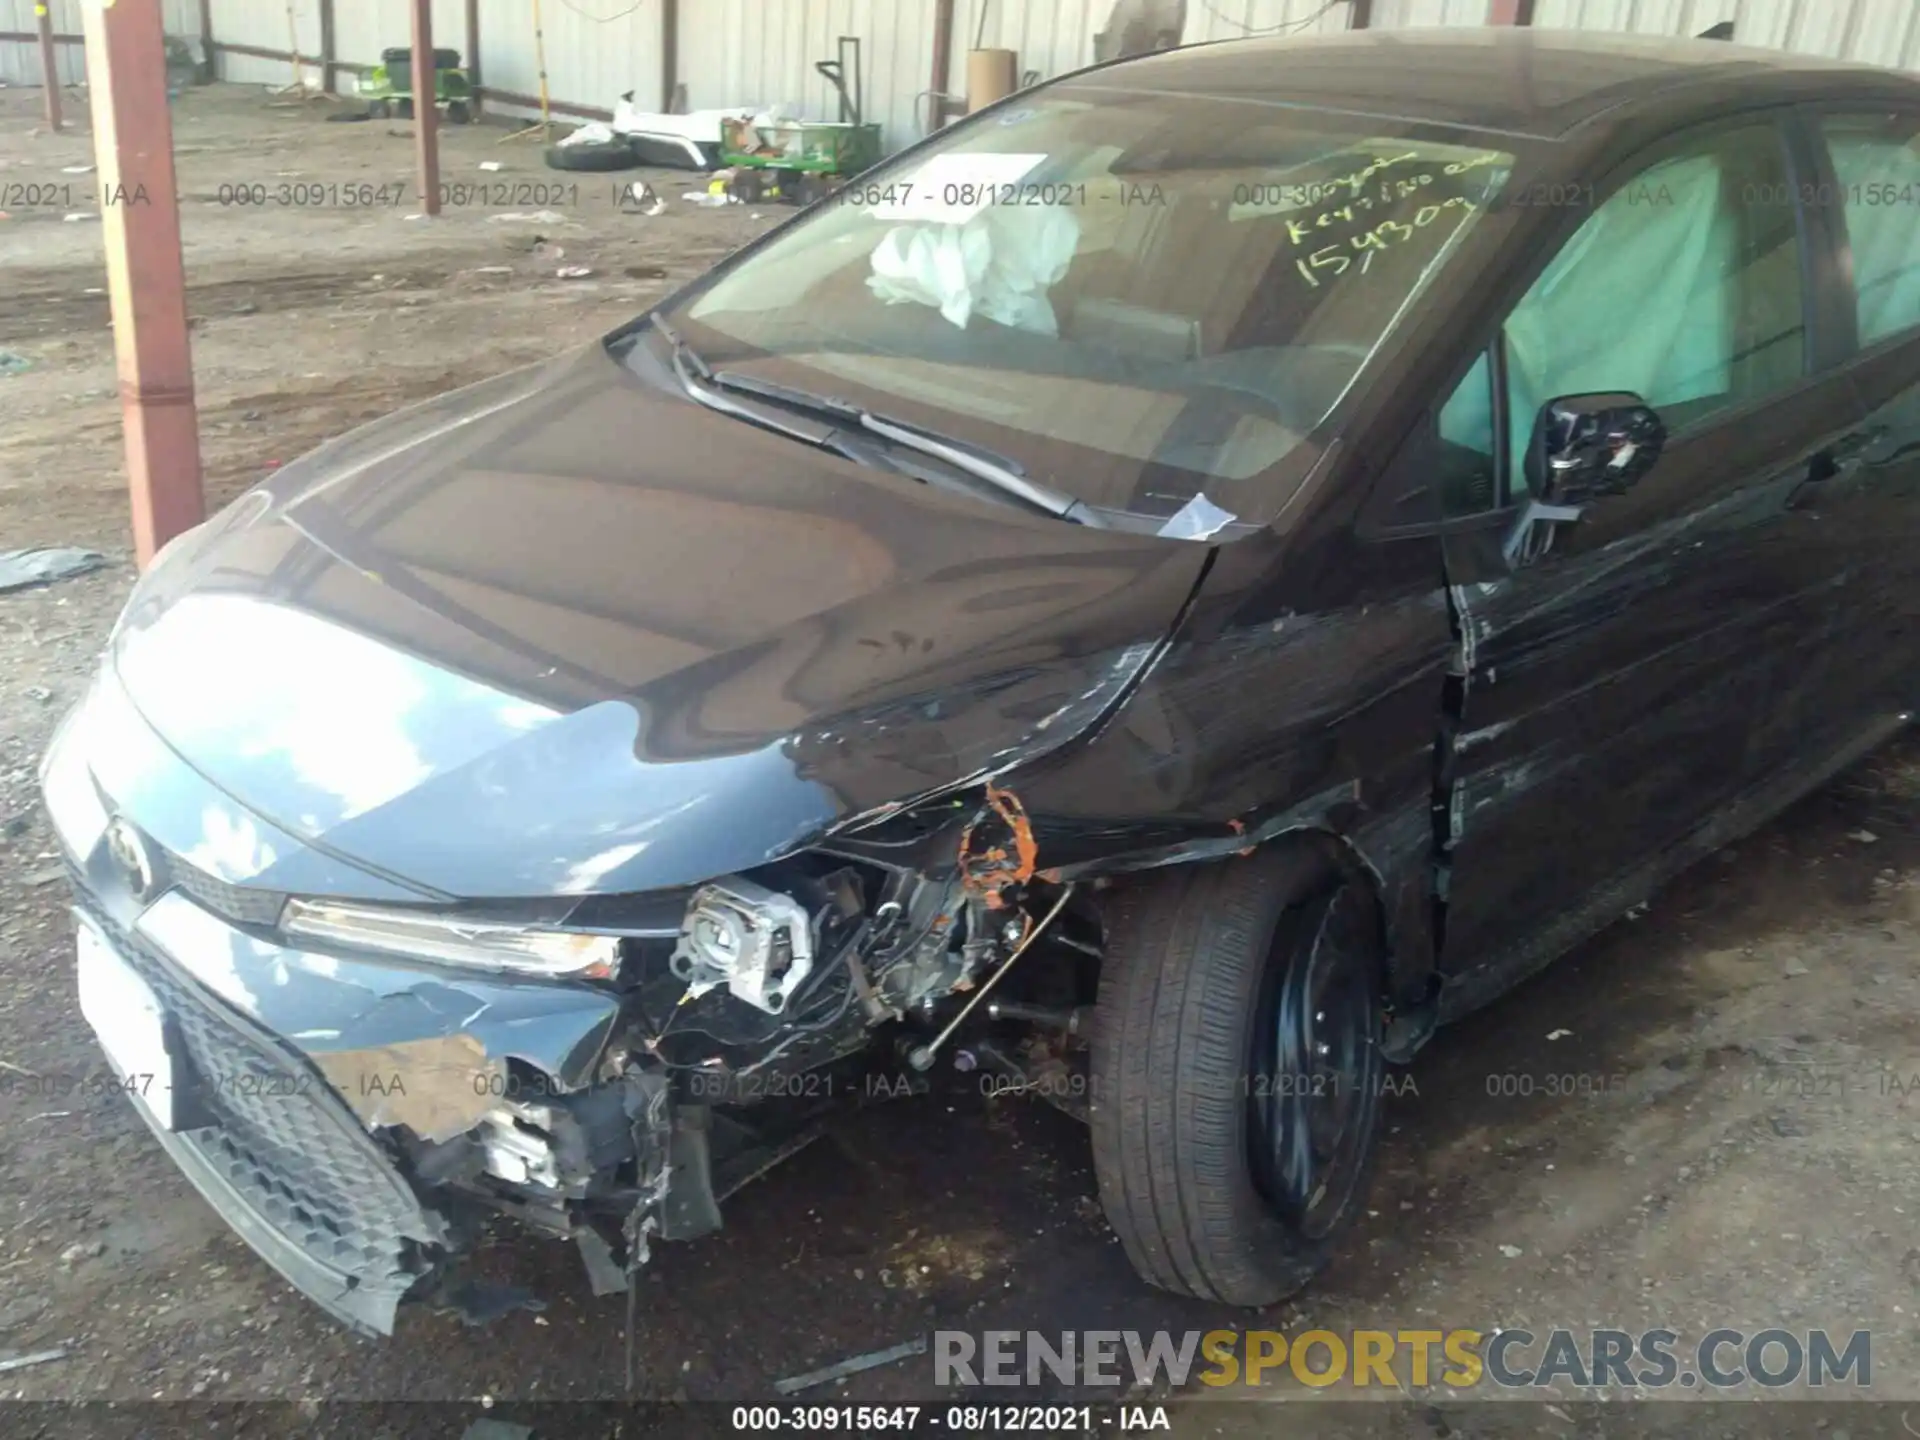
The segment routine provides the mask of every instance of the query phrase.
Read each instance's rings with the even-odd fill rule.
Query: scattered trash
[[[477,267],[468,273],[476,275],[512,275],[513,267],[509,265],[488,265]]]
[[[1556,1028],[1548,1033],[1545,1038],[1549,1041],[1554,1041],[1572,1036],[1574,1032],[1568,1029],[1560,1028]]]
[[[617,207],[622,213],[655,216],[665,211],[668,202],[644,181],[629,181],[621,190],[616,202]]]
[[[407,221],[415,221],[427,218],[423,212],[409,213],[403,218]]]
[[[759,220],[763,218],[760,212],[751,212],[749,216],[750,220]]]
[[[83,174],[92,173],[95,167],[89,163],[62,167],[62,173],[69,174]]]
[[[1864,828],[1848,832],[1846,838],[1861,844],[1871,844],[1876,843],[1879,837],[1873,832]]]
[[[495,161],[484,161],[479,163],[478,168],[483,171],[492,172],[500,171],[503,167],[501,162]]]
[[[107,291],[102,287],[88,287],[83,290],[83,294],[90,296],[103,295]]]
[[[1512,1259],[1522,1258],[1524,1252],[1522,1248],[1508,1244],[1502,1244],[1498,1247],[1500,1252],[1505,1258]]]
[[[686,191],[681,198],[686,202],[704,207],[717,207],[739,203],[738,198],[724,193],[709,190],[709,191]]]
[[[489,217],[489,222],[514,222],[548,224],[557,224],[564,223],[566,217],[551,209],[532,212],[502,212]]]
[[[63,215],[63,221],[68,223],[99,219],[98,215],[93,212],[74,212]]]
[[[105,1245],[96,1241],[75,1243],[67,1247],[59,1257],[59,1263],[63,1266],[69,1266],[83,1259],[97,1258],[105,1252]]]
[[[556,261],[562,259],[566,253],[564,247],[548,241],[543,237],[536,237],[532,249],[535,258],[548,261]]]
[[[1797,978],[1811,973],[1804,963],[1797,960],[1791,960],[1783,967],[1783,974],[1785,978]]]
[[[925,1353],[928,1347],[926,1337],[922,1337],[885,1349],[853,1357],[826,1368],[801,1375],[775,1381],[774,1388],[783,1395],[789,1395],[818,1385]]]
[[[0,1373],[12,1371],[67,1358],[68,1351],[62,1347],[50,1350],[0,1358]]]
[[[604,145],[616,142],[620,139],[609,125],[603,122],[592,121],[581,125],[556,143],[561,147],[586,144],[591,145]]]
[[[556,277],[562,279],[579,279],[589,277],[594,273],[591,267],[579,265],[561,266],[556,271]]]
[[[0,593],[50,583],[101,568],[106,562],[104,556],[91,550],[56,546],[0,552]]]
[[[28,685],[23,692],[28,698],[43,703],[52,699],[52,691],[45,686],[35,685]]]
[[[31,368],[34,363],[30,358],[7,351],[0,351],[0,377],[21,373]]]

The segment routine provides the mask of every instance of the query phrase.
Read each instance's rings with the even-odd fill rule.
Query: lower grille
[[[381,1280],[421,1269],[414,1261],[426,1224],[417,1200],[375,1142],[348,1117],[331,1112],[337,1103],[304,1061],[252,1035],[216,1001],[183,978],[143,940],[111,922],[80,892],[83,908],[154,991],[176,1025],[193,1075],[178,1077],[177,1084],[192,1087],[193,1100],[215,1123],[182,1131],[178,1136],[226,1179],[263,1221],[316,1262],[370,1280]]]

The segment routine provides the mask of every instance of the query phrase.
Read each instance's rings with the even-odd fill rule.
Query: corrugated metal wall
[[[37,45],[30,43],[0,43],[0,83],[38,87],[42,79]],[[199,29],[199,10],[197,0],[163,0],[163,23],[169,34],[196,35]],[[37,26],[33,0],[0,0],[0,32],[35,33]],[[54,34],[81,34],[81,0],[48,0]],[[62,85],[84,83],[83,50],[77,45],[56,46],[56,64]]]
[[[813,67],[816,61],[834,58],[839,35],[860,38],[866,118],[882,122],[888,143],[901,144],[917,135],[915,95],[927,88],[933,47],[933,0],[696,0],[681,0],[681,43],[676,67],[692,108],[785,104],[818,119],[838,116],[836,94]],[[642,94],[657,93],[657,64]],[[1083,0],[1062,0],[1063,7],[1078,7]]]
[[[662,71],[660,0],[544,0],[540,6],[549,94],[553,99],[610,110],[621,93],[632,90],[638,103],[656,105]],[[486,86],[533,96],[540,90],[531,0],[482,0],[480,11],[482,79]],[[693,15],[715,8],[713,0],[682,0],[683,28]],[[463,21],[455,19],[446,33],[458,36]],[[514,113],[510,108],[492,103],[491,111]]]
[[[834,95],[812,64],[834,54],[837,36],[860,37],[868,116],[882,122],[889,145],[900,146],[921,134],[931,68],[934,0],[682,0],[677,70],[693,106],[785,104],[821,118],[835,114]],[[1920,0],[1536,0],[1536,25],[1688,36],[1731,19],[1742,42],[1920,69]],[[629,89],[644,106],[661,105],[660,0],[541,0],[548,85],[554,99],[609,109]],[[963,88],[966,51],[976,44],[1015,49],[1022,68],[1048,78],[1092,62],[1094,37],[1107,23],[1113,0],[956,0],[950,87]],[[1188,0],[1187,42],[1344,29],[1350,13],[1343,0]],[[480,0],[483,77],[488,86],[533,95],[539,89],[532,0]],[[400,0],[334,0],[336,55],[343,63],[373,63],[382,48],[407,43],[407,17]],[[213,0],[215,38],[285,52],[290,38],[287,0]],[[1372,24],[1380,28],[1483,23],[1488,0],[1374,0]],[[277,86],[292,80],[290,62],[227,54],[221,60],[226,79]],[[0,43],[0,82],[29,86],[40,82],[37,52],[31,43]],[[464,0],[433,0],[437,39],[471,59]],[[292,0],[293,33],[305,55],[319,55],[319,0]],[[169,31],[189,35],[198,31],[198,0],[162,0]],[[0,0],[0,31],[31,32],[35,25],[32,0]],[[79,33],[81,0],[50,0],[56,32]],[[63,82],[79,83],[85,70],[79,46],[57,49]]]
[[[335,58],[342,63],[366,65],[376,64],[383,49],[410,44],[410,7],[395,0],[334,0]],[[433,0],[433,20],[436,48],[454,48],[468,59],[469,42],[465,32],[465,9],[463,0]],[[214,27],[217,40],[229,38],[223,31],[224,11],[235,8],[231,0],[215,0]],[[340,89],[351,91],[351,78],[341,78]],[[274,0],[252,0],[256,4],[272,4]],[[317,0],[299,0],[304,4],[317,4]],[[276,48],[286,49],[284,38]]]
[[[287,53],[297,35],[299,53],[310,58],[319,56],[321,47],[320,0],[224,0],[217,0],[212,9],[212,28],[216,41],[229,44],[243,44],[265,50]],[[225,81],[280,86],[293,84],[294,70],[290,62],[228,53],[220,56],[220,74]],[[311,66],[302,70],[305,83],[318,86],[319,75]]]

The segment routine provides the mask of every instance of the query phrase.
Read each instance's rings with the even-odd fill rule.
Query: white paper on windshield
[[[933,157],[911,174],[875,187],[883,192],[881,201],[868,207],[868,213],[885,221],[963,223],[995,204],[1000,187],[1015,184],[1048,158],[1045,153],[949,153]]]
[[[1217,506],[1202,493],[1197,492],[1184,506],[1166,521],[1156,533],[1163,538],[1203,541],[1211,538],[1236,520],[1237,516]]]

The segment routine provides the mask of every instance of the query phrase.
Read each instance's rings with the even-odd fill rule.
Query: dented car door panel
[[[1445,937],[1449,1011],[1469,1007],[1635,902],[1678,862],[1683,844],[1712,816],[1783,769],[1812,772],[1833,748],[1818,718],[1832,702],[1840,590],[1848,576],[1846,552],[1807,539],[1808,521],[1787,507],[1811,455],[1852,423],[1845,385],[1837,377],[1673,443],[1640,490],[1597,503],[1543,558],[1505,575],[1485,532],[1449,535],[1445,544],[1460,628],[1461,693],[1447,807],[1451,844]]]

